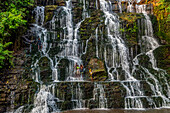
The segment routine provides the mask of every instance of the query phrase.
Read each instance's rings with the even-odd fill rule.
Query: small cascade
[[[98,52],[99,54],[98,47],[98,28],[96,28],[96,57],[98,58],[99,57]]]
[[[122,5],[121,0],[119,0],[118,3],[120,13],[122,13]]]
[[[113,73],[109,71],[112,69],[115,69],[119,67],[123,67],[122,68],[125,72],[125,78],[128,79],[134,79],[130,74],[128,58],[128,54],[129,54],[127,49],[124,43],[124,42],[120,36],[119,29],[119,20],[117,15],[116,14],[112,14],[112,6],[110,1],[108,2],[107,2],[104,0],[100,0],[101,10],[104,12],[105,16],[105,25],[107,25],[107,30],[108,36],[107,36],[111,46],[112,46],[112,50],[106,48],[108,47],[106,46],[104,54],[105,54],[105,62],[108,69],[108,72],[111,78],[111,80],[114,80],[114,78],[112,74]],[[113,54],[109,54],[108,51],[112,53]],[[108,63],[110,62],[111,64]],[[115,72],[117,72],[116,70]]]
[[[15,98],[15,93],[16,92],[12,91],[10,93],[10,100],[11,98],[10,103],[10,108],[13,112],[14,108]]]
[[[73,29],[72,16],[72,11],[71,13],[72,9],[72,4],[71,0],[67,0],[69,1],[66,1],[66,7],[63,7],[63,8],[66,13],[66,28],[68,29],[64,29],[68,31],[64,31],[67,32],[66,37],[66,39],[72,40],[73,38]]]
[[[59,110],[56,104],[55,104],[58,99],[56,98],[51,94],[49,90],[49,86],[41,85],[40,90],[36,95],[35,98],[34,103],[34,107],[31,112],[32,113],[46,113],[55,112],[59,112]]]
[[[54,82],[60,81],[58,79],[58,69],[53,69],[52,75]]]
[[[87,10],[86,4],[86,0],[82,0],[83,2],[82,1],[83,5],[83,13],[82,14],[83,20],[89,17],[89,14]]]
[[[122,85],[126,88],[127,94],[125,98],[125,109],[144,109],[143,103],[141,99],[144,95],[141,89],[140,82],[141,81],[133,81],[127,82],[129,81],[125,82],[127,81],[123,82],[122,81]]]
[[[16,111],[12,112],[14,113],[23,113],[24,106],[19,107]]]
[[[128,0],[127,12],[134,12],[134,8],[133,3],[134,5],[134,0]]]
[[[72,97],[71,101],[73,102],[73,109],[81,109],[85,108],[85,102],[82,98],[83,94],[80,84],[81,83],[77,83],[76,87],[72,86]]]
[[[108,108],[107,103],[107,99],[105,93],[104,88],[102,84],[94,84],[93,96],[93,100],[94,100],[98,103],[98,107],[96,108],[101,109],[107,109]]]
[[[37,6],[34,10],[33,12],[35,13],[35,20],[37,25],[43,25],[44,21],[44,8],[45,10],[44,6]]]
[[[100,9],[98,7],[98,0],[96,0],[96,9]]]

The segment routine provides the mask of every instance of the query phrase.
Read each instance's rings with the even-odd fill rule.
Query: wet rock
[[[94,10],[96,11],[93,11],[90,18],[86,18],[82,23],[80,29],[81,38],[82,40],[86,40],[90,38],[91,34],[95,33],[95,29],[99,26],[100,28],[103,24],[104,26],[104,20],[103,22],[104,18],[103,15],[104,15],[102,11],[98,10]]]
[[[94,77],[94,80],[97,81],[105,81],[107,78],[108,77],[107,74],[104,64],[104,62],[103,61],[96,58],[91,58],[88,64],[88,69],[92,69],[92,73]],[[89,72],[88,75],[90,76]]]
[[[16,67],[12,68],[5,73],[5,71],[2,75],[0,72],[0,75],[3,79],[3,81],[0,80],[0,96],[1,100],[0,105],[0,112],[4,112],[8,109],[9,110],[11,109],[10,104],[11,106],[11,99],[13,96],[14,100],[14,108],[17,108],[22,105],[26,104],[28,100],[30,100],[29,102],[30,104],[33,103],[34,95],[37,90],[37,85],[32,79],[28,79],[28,77],[30,73],[25,74],[25,60],[26,62],[24,51],[20,50],[22,51],[19,51],[14,54],[15,56],[15,60],[14,64],[15,66]],[[24,77],[25,75],[27,78],[26,80]],[[27,96],[30,94],[31,92],[31,96]]]
[[[72,102],[68,101],[66,101],[62,103],[61,108],[63,110],[67,110],[72,109]]]
[[[50,21],[51,21],[53,16],[53,12],[57,9],[57,5],[48,5],[46,6],[45,7],[45,22]]]
[[[157,61],[157,65],[158,67],[166,70],[169,75],[170,75],[170,69],[169,71],[170,63],[170,46],[168,45],[164,45],[166,46],[161,46],[158,48],[153,51],[155,52],[153,52],[155,57]]]
[[[56,0],[57,5],[61,6],[65,6],[66,2],[65,4],[65,0]]]
[[[52,79],[52,75],[51,77],[52,71],[50,67],[50,62],[48,58],[46,57],[42,57],[44,58],[41,58],[38,65],[39,65],[40,69],[40,75],[41,75],[40,79],[44,82],[50,82]]]

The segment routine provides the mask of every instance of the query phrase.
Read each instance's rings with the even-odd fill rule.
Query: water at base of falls
[[[61,6],[55,9],[51,20],[47,24],[45,21],[45,6],[37,6],[34,11],[36,23],[32,24],[31,30],[34,35],[41,40],[42,48],[35,53],[32,58],[32,63],[33,79],[41,85],[36,95],[35,93],[34,106],[30,113],[42,113],[59,112],[63,110],[78,109],[112,109],[121,106],[121,108],[142,110],[148,108],[153,108],[170,107],[170,89],[166,78],[164,77],[166,73],[164,70],[157,68],[153,52],[159,45],[153,36],[153,30],[151,20],[144,10],[146,10],[145,6],[136,6],[137,13],[143,13],[145,18],[143,22],[144,28],[144,32],[139,40],[141,49],[140,54],[134,55],[132,47],[129,55],[129,49],[124,39],[121,37],[119,16],[113,12],[112,6],[113,4],[111,0],[95,0],[95,8],[100,9],[103,13],[105,27],[104,31],[98,26],[94,29],[94,33],[83,42],[81,39],[79,31],[83,22],[91,16],[87,8],[87,6],[92,4],[87,0],[78,0],[82,6],[81,18],[76,23],[74,20],[74,6],[73,5],[75,1],[71,0],[66,0],[65,6]],[[93,45],[95,49],[94,53],[96,58],[103,60],[107,69],[109,80],[102,82],[95,82],[87,81],[83,74],[77,74],[76,63],[79,65],[83,64],[82,55],[86,54],[88,50],[88,45],[90,41],[94,41]],[[148,63],[151,63],[152,72],[147,68],[139,64],[141,55],[147,56],[149,59]],[[129,2],[127,12],[133,12],[132,2]],[[156,76],[156,74],[162,78],[166,85],[162,85]],[[120,14],[123,10],[121,2],[118,3]],[[101,36],[103,31],[107,32],[105,37]],[[101,42],[105,45],[101,50]],[[20,107],[17,111],[21,111],[24,108]],[[167,95],[163,90],[167,89]],[[107,44],[103,41],[107,39]],[[135,76],[141,76],[140,80],[139,78]],[[141,25],[140,21],[137,25]],[[144,48],[142,44],[146,44]]]

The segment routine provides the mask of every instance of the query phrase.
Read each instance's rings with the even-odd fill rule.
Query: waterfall
[[[98,54],[99,53],[98,48],[98,28],[96,28],[96,57],[99,57]]]
[[[146,47],[147,51],[146,49],[146,54],[149,58],[152,65],[152,68],[160,73],[163,73],[162,77],[164,80],[167,87],[167,89],[170,89],[170,88],[167,81],[165,77],[164,70],[158,68],[156,64],[156,60],[153,53],[154,50],[159,47],[159,45],[155,38],[153,36],[153,32],[152,23],[149,16],[147,15],[146,10],[146,5],[140,5],[138,6],[137,7],[137,12],[139,13],[143,13],[144,16],[146,20],[145,21],[145,36],[142,36],[142,40],[145,41]],[[164,107],[169,106],[169,102],[170,102],[169,98],[166,97],[163,93],[163,91],[162,87],[159,82],[156,78],[154,74],[150,73],[148,69],[144,67],[142,67],[145,72],[151,77],[149,78],[152,78],[154,82],[154,84],[150,83],[147,79],[147,83],[151,85],[152,88],[151,88],[155,95],[156,96],[160,96],[163,100],[163,105]],[[168,95],[167,93],[168,97],[169,97],[170,91],[168,90]]]
[[[134,6],[133,7],[134,0],[128,0],[127,12],[134,12],[134,8],[133,10]]]
[[[42,26],[44,22],[42,22],[41,23],[39,27],[39,20],[43,20],[44,21],[44,12],[45,8],[43,6],[41,7],[37,6],[34,11],[36,11],[36,15],[39,15],[35,17],[36,21],[36,23],[32,29],[32,33],[33,32],[39,37],[42,42],[42,50],[39,52],[42,52],[44,55],[41,57],[48,57],[52,65],[51,64],[52,74],[52,78],[54,81],[55,82],[60,81],[58,80],[59,74],[58,65],[60,61],[64,58],[67,58],[70,62],[71,65],[69,65],[68,71],[70,75],[66,80],[80,80],[84,79],[81,77],[81,79],[74,78],[74,74],[73,72],[75,63],[78,63],[78,65],[82,64],[81,58],[80,58],[84,51],[80,50],[81,45],[79,41],[80,40],[79,37],[78,33],[81,24],[88,15],[86,7],[86,3],[85,0],[82,1],[83,5],[83,14],[82,12],[83,19],[75,25],[75,29],[73,23],[72,6],[72,2],[73,1],[70,0],[66,1],[66,6],[64,6],[55,11],[58,13],[55,13],[50,23],[51,28],[54,30],[57,28],[57,23],[55,22],[59,21],[62,28],[64,32],[64,39],[62,39],[61,43],[59,43],[60,48],[65,48],[59,52],[54,56],[59,57],[55,63],[54,59],[56,60],[56,58],[52,58],[51,57],[49,53],[51,50],[52,45],[53,47],[53,43],[49,44],[48,42],[50,39],[50,35],[48,32],[50,31],[45,28],[41,27]],[[41,79],[41,76],[39,72],[40,71],[38,68],[38,63],[40,59],[39,59],[33,64],[35,65],[32,66],[35,71],[36,78],[35,76],[37,82],[39,82],[39,79]],[[52,36],[54,37],[53,40],[56,37],[55,32],[51,32],[55,35]],[[63,15],[61,15],[61,18],[58,14],[61,12],[61,10]]]
[[[113,74],[109,72],[111,68],[115,68],[115,69],[121,66],[122,68],[126,73],[125,72],[126,79],[130,79],[134,80],[134,79],[130,74],[128,58],[128,50],[125,45],[124,42],[120,36],[119,29],[119,21],[118,16],[114,13],[113,15],[112,11],[111,2],[107,2],[104,0],[100,0],[101,10],[104,12],[105,16],[105,25],[107,25],[107,30],[108,36],[107,36],[111,43],[109,44],[112,46],[112,50],[111,50],[113,53],[111,57],[113,59],[108,59],[109,56],[107,56],[107,50],[105,47],[105,60],[108,70],[109,75],[110,75],[112,80],[114,79]],[[108,66],[108,62],[113,62],[111,63],[116,65],[114,65]],[[120,61],[116,59],[117,54],[119,56],[120,60]]]
[[[129,67],[130,67],[128,60],[129,56],[127,47],[125,45],[123,40],[121,39],[118,31],[119,27],[119,23],[118,18],[116,14],[112,13],[111,4],[109,5],[110,1],[106,2],[105,0],[100,0],[101,9],[104,13],[106,18],[105,23],[107,26],[108,36],[111,40],[112,48],[115,50],[109,49],[108,50],[113,52],[113,57],[107,56],[107,48],[105,48],[105,53],[104,51],[106,65],[109,71],[112,67],[114,69],[112,72],[108,71],[109,75],[111,75],[111,79],[113,79],[114,78],[112,73],[116,73],[117,79],[118,80],[119,76],[118,71],[115,69],[121,66],[124,71],[126,72],[126,76],[124,81],[121,82],[127,92],[127,96],[125,98],[125,108],[128,109],[144,109],[143,98],[144,100],[145,97],[147,102],[154,106],[151,107],[155,108],[159,107],[153,99],[154,95],[153,97],[145,96],[145,95],[142,88],[141,81],[138,80],[133,77],[134,71],[136,68],[136,63],[139,61],[136,61],[138,56],[134,59],[134,62],[135,60],[132,72],[131,74],[130,71]],[[158,70],[158,68],[156,68],[156,61],[153,54],[153,50],[160,46],[159,45],[155,39],[153,37],[153,31],[152,24],[149,17],[144,10],[137,7],[139,9],[136,11],[142,11],[142,12],[146,19],[145,20],[145,36],[142,36],[142,40],[145,41],[146,47],[145,51],[144,51],[149,58],[153,69]],[[155,86],[146,79],[147,84],[149,84],[156,97],[161,97],[163,101],[162,105],[164,106],[168,106],[169,100],[167,97],[165,97],[162,91],[161,85],[159,85],[159,82],[146,68],[142,67],[144,72],[145,72],[154,80]],[[118,46],[118,48],[120,48],[117,54],[120,59],[120,61],[118,62],[114,60],[116,56],[114,52],[118,50],[115,49]],[[133,10],[132,6],[133,2],[131,1],[130,0],[128,10],[129,12],[133,12]],[[112,65],[109,64],[110,61],[113,61]],[[168,90],[169,88],[168,83],[166,83]],[[165,77],[164,80],[166,81]]]
[[[43,25],[44,21],[44,7],[42,6],[37,6],[34,10],[35,14],[36,24],[39,25]]]
[[[121,102],[123,103],[125,109],[135,109],[142,110],[146,108],[153,108],[168,107],[170,102],[169,98],[170,96],[170,90],[168,80],[164,77],[166,73],[164,70],[158,68],[156,64],[156,60],[154,57],[153,51],[160,46],[154,37],[152,25],[150,18],[147,14],[145,5],[140,6],[136,6],[137,13],[143,13],[145,19],[141,20],[142,22],[138,20],[139,30],[140,32],[144,31],[144,33],[138,34],[138,45],[128,48],[126,41],[121,35],[120,30],[120,23],[119,16],[112,10],[113,1],[109,0],[96,0],[92,1],[82,0],[65,0],[64,5],[57,7],[52,14],[51,19],[45,22],[45,16],[46,6],[37,6],[33,12],[35,15],[35,22],[31,27],[31,32],[36,38],[40,38],[42,45],[42,49],[37,50],[32,56],[32,63],[31,67],[33,72],[32,77],[40,85],[39,89],[35,95],[34,102],[34,107],[31,111],[31,113],[42,113],[59,112],[63,110],[92,108],[107,109],[114,108],[115,105],[109,103],[111,101],[116,101],[116,98],[121,95],[123,99]],[[85,62],[88,68],[89,61],[83,61],[83,57],[90,59],[91,52],[89,56],[88,49],[94,52],[92,57],[97,57],[97,59],[102,60],[106,68],[108,79],[107,81],[100,82],[92,81],[94,82],[88,81],[88,74],[84,78],[80,75],[76,75],[76,69],[75,64],[81,65]],[[82,23],[87,21],[90,16],[91,10],[95,9],[103,11],[104,17],[104,24],[101,29],[100,24],[95,25],[94,31],[85,41],[79,32]],[[74,12],[76,5],[77,2],[81,8],[81,18],[76,18]],[[142,66],[140,57],[143,55],[148,57],[148,67]],[[127,10],[127,12],[134,12],[133,0],[129,0]],[[122,13],[123,4],[118,0],[118,5],[120,13]],[[160,82],[159,76],[165,84],[164,88]],[[17,111],[22,111],[23,107],[21,106]],[[15,102],[11,100],[11,107]],[[51,80],[43,80],[46,77]],[[163,90],[167,89],[167,95]],[[140,50],[137,51],[138,46],[140,46]],[[109,97],[110,95],[114,95],[115,97]],[[116,82],[115,86],[111,84]],[[77,12],[79,16],[79,8]],[[35,51],[33,47],[31,51]],[[94,46],[94,49],[89,47]],[[48,69],[44,66],[50,67]],[[88,5],[89,9],[86,9]],[[88,73],[87,69],[85,73]],[[115,96],[116,93],[119,93]]]
[[[120,0],[118,3],[118,4],[120,12],[121,14],[122,12],[122,5]]]
[[[42,85],[39,92],[38,93],[35,97],[34,103],[34,107],[31,112],[32,113],[46,113],[55,112],[59,112],[59,109],[57,107],[55,100],[56,100],[54,96],[50,93],[48,88],[50,87],[43,85]]]
[[[105,94],[104,88],[102,84],[97,84],[95,83],[94,85],[93,96],[92,100],[97,102],[98,104],[97,103],[98,107],[96,108],[101,109],[107,109],[108,108],[106,95]]]
[[[107,98],[105,98],[105,94],[103,86],[101,84],[97,84],[97,89],[101,90],[100,91],[99,95],[100,93],[99,100],[99,108],[103,109],[107,108]]]
[[[73,109],[81,109],[85,108],[85,103],[82,98],[83,95],[82,90],[80,84],[81,83],[77,83],[77,85],[75,89],[73,85],[72,88],[72,97],[71,101],[73,102]],[[75,101],[75,105],[74,103]]]

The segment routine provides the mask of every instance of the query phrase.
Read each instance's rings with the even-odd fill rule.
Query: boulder
[[[91,58],[89,62],[87,67],[89,68],[87,69],[92,69],[93,79],[96,81],[104,81],[108,78],[106,69],[104,65],[104,62],[103,61],[96,58]],[[90,75],[90,73],[88,72],[89,77]]]

